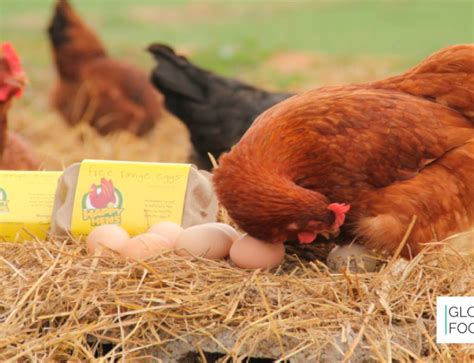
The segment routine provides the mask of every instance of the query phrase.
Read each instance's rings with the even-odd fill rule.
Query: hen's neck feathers
[[[56,7],[55,13],[48,30],[53,49],[55,61],[57,66],[58,72],[62,78],[72,80],[77,80],[80,75],[81,67],[89,61],[99,58],[107,56],[106,50],[99,39],[94,33],[82,20],[67,1],[59,1]]]
[[[7,129],[7,112],[10,104],[10,100],[6,101],[0,102],[0,160],[1,160],[5,146]]]
[[[333,222],[334,214],[327,208],[329,201],[323,194],[298,186],[289,174],[282,173],[268,164],[264,167],[258,165],[257,160],[247,160],[235,163],[235,159],[228,163],[225,156],[221,160],[221,165],[227,166],[222,169],[217,168],[214,173],[214,180],[216,191],[223,205],[238,205],[239,207],[230,212],[230,217],[242,228],[248,233],[263,240],[283,238],[287,237],[278,234],[288,225],[295,222],[300,222],[294,219],[299,217],[303,223],[313,219],[318,219],[328,224]],[[255,173],[255,170],[260,170],[260,173]],[[229,194],[229,187],[233,192]]]

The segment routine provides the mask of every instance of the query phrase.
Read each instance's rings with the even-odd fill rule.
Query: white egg
[[[235,241],[232,246],[230,252],[230,258],[238,267],[246,269],[256,269],[261,268],[263,269],[276,267],[283,261],[285,253],[285,248],[283,243],[271,243],[260,240],[247,234]]]
[[[89,234],[86,241],[87,249],[90,254],[110,254],[110,250],[118,252],[122,249],[125,243],[130,237],[128,233],[121,226],[110,224],[102,225],[93,229]]]
[[[222,259],[228,256],[231,245],[233,241],[229,234],[221,228],[215,226],[211,224],[204,224],[190,227],[184,230],[184,231],[178,238],[176,242],[176,254],[183,256],[193,256],[202,257],[210,259]]]
[[[165,237],[174,245],[176,241],[179,236],[184,230],[178,223],[164,221],[153,225],[148,229],[147,233],[153,233],[158,234]]]
[[[169,250],[173,249],[173,244],[169,240],[164,237],[157,234],[151,233],[144,233],[136,236],[126,241],[123,247],[120,252],[123,257],[135,260],[144,260],[154,256],[165,250]]]

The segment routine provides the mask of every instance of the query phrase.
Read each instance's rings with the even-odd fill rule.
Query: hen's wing
[[[404,234],[413,216],[417,215],[417,220],[403,253],[407,257],[418,253],[426,242],[442,240],[449,236],[469,229],[474,227],[474,148],[474,139],[473,139],[451,150],[428,166],[414,178],[403,182],[395,183],[385,188],[369,191],[361,195],[356,203],[349,224],[355,226],[355,232],[363,243],[372,248],[393,252],[401,241]],[[474,250],[474,245],[470,247]]]
[[[151,130],[163,111],[162,97],[151,85],[145,74],[133,67],[107,58],[103,58],[90,63],[85,67],[82,73],[84,91],[88,100],[87,105],[83,110],[81,117],[92,124],[100,133],[105,134],[118,130],[128,130],[136,134],[141,135]],[[79,90],[75,97],[81,97]]]
[[[460,145],[474,136],[474,126],[458,113],[449,108],[425,100],[400,93],[381,90],[349,89],[345,90],[322,92],[317,90],[296,96],[275,106],[260,116],[242,139],[225,158],[231,174],[258,182],[263,170],[287,176],[300,186],[320,192],[334,201],[352,201],[360,189],[385,187],[395,182],[414,177],[432,159],[439,157],[449,149]]]

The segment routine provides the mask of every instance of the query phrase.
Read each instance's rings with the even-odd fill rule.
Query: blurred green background
[[[149,67],[153,64],[143,49],[152,42],[164,42],[181,49],[200,65],[228,75],[250,74],[277,53],[286,52],[309,52],[324,56],[334,57],[334,62],[346,63],[359,56],[370,56],[394,59],[393,72],[412,64],[432,52],[447,45],[474,41],[474,1],[438,1],[434,0],[402,1],[234,1],[217,0],[213,1],[111,0],[74,0],[73,4],[82,16],[100,35],[112,54]],[[22,54],[27,66],[46,69],[51,67],[49,49],[45,31],[54,1],[50,0],[0,0],[0,33],[2,38],[12,41]],[[277,75],[274,84],[279,88],[297,87],[302,77],[287,71],[285,75]],[[274,83],[266,79],[264,83]]]

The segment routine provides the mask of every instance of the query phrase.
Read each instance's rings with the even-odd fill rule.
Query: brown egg
[[[181,226],[173,222],[164,221],[153,225],[148,229],[147,233],[152,233],[160,235],[166,238],[174,245],[176,241],[179,236],[184,230]]]
[[[149,258],[155,255],[164,250],[173,249],[173,245],[169,240],[164,237],[157,234],[151,233],[145,233],[136,236],[126,241],[123,247],[120,252],[123,257],[135,260],[144,260]]]
[[[215,226],[212,223],[193,226],[186,229],[184,231],[178,238],[176,242],[176,254],[183,256],[190,256],[204,257],[210,259],[222,259],[228,256],[231,245],[233,241],[229,234],[222,229]]]
[[[219,223],[215,222],[216,223],[209,223],[206,225],[210,225],[215,226],[223,230],[227,233],[229,234],[233,241],[237,240],[241,235],[231,226],[227,224],[223,223]]]
[[[285,248],[283,243],[269,243],[255,238],[247,234],[235,241],[232,246],[230,252],[230,258],[238,267],[246,269],[256,269],[261,268],[263,269],[277,267],[282,261],[285,254]]]
[[[110,250],[118,252],[122,249],[125,243],[130,237],[128,233],[121,227],[117,225],[110,224],[106,224],[95,228],[90,232],[87,238],[86,243],[88,252],[93,255],[97,253],[100,254],[111,254]]]

